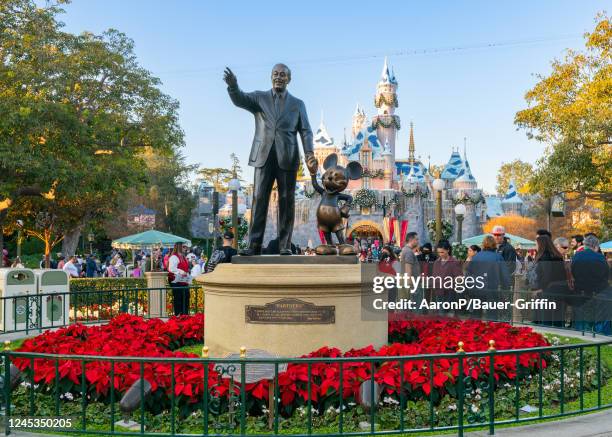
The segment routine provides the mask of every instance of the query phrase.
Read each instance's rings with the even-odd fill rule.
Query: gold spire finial
[[[464,346],[464,342],[460,341],[459,341],[457,345],[458,345],[458,348],[457,352],[459,353],[463,353],[465,352],[463,348]]]
[[[494,352],[496,350],[495,347],[495,341],[491,339],[490,341],[489,339],[489,347],[488,351],[490,352]]]
[[[411,122],[410,125],[409,146],[409,161],[411,165],[413,165],[415,161],[415,147],[413,129],[413,122]]]

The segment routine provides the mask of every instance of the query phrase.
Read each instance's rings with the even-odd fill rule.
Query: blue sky
[[[408,122],[414,121],[417,153],[426,163],[428,154],[433,164],[447,162],[453,146],[463,147],[463,137],[467,137],[467,151],[473,173],[483,189],[494,191],[496,173],[502,162],[518,158],[535,163],[544,146],[528,138],[512,124],[515,112],[525,107],[524,93],[537,82],[536,74],[547,74],[552,58],[563,56],[564,49],[583,47],[582,33],[592,30],[595,15],[611,3],[593,0],[519,1],[496,2],[488,1],[303,1],[299,2],[162,0],[73,0],[62,17],[68,31],[78,33],[85,30],[99,33],[110,27],[121,30],[135,41],[135,50],[141,64],[163,80],[163,90],[181,102],[180,120],[186,136],[185,154],[189,162],[210,166],[229,166],[229,154],[236,151],[245,169],[245,178],[250,179],[252,172],[246,166],[253,130],[253,116],[231,105],[222,80],[223,67],[229,65],[237,75],[242,90],[270,89],[269,72],[275,62],[286,62],[293,70],[290,92],[305,101],[313,131],[318,126],[322,109],[330,135],[341,141],[344,127],[350,132],[351,116],[358,101],[370,116],[375,113],[373,98],[385,54],[388,58],[398,80],[399,114],[403,125],[396,143],[398,157],[408,156]]]

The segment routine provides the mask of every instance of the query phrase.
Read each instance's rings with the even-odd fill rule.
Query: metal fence
[[[568,345],[497,351],[492,341],[487,352],[464,352],[460,342],[457,353],[383,357],[301,358],[260,359],[247,357],[244,350],[234,359],[209,358],[204,350],[202,358],[148,358],[59,355],[3,351],[5,433],[11,433],[11,417],[47,415],[58,417],[69,415],[73,417],[72,427],[60,430],[66,432],[117,435],[217,435],[370,435],[431,432],[455,430],[460,437],[466,429],[485,428],[493,435],[497,426],[563,417],[612,407],[609,385],[604,384],[611,376],[601,356],[612,346],[612,340],[600,343]],[[108,364],[110,381],[114,381],[119,368],[129,367],[138,375],[131,389],[131,403],[111,382],[108,393],[95,401],[85,376],[93,362]],[[11,362],[24,359],[33,369],[35,363],[52,362],[55,376],[44,395],[53,400],[45,407],[40,399],[41,382],[34,381],[33,372],[25,372],[21,385],[11,384],[15,379]],[[305,365],[305,379],[296,382],[306,394],[300,409],[289,411],[284,404],[281,391],[286,366]],[[177,376],[188,368],[198,373],[202,391],[188,403],[177,392]],[[439,409],[446,398],[440,399],[434,373],[438,366],[449,362],[457,375],[444,389],[450,393],[454,408]],[[68,412],[60,370],[65,362],[78,362],[80,384],[73,386],[71,408]],[[324,399],[314,395],[313,386],[322,384],[318,372],[323,368],[337,376],[335,392],[343,395]],[[263,366],[269,370],[267,395],[258,401],[251,392],[249,378],[256,367],[260,374]],[[159,379],[158,395],[149,394],[150,381],[144,379],[156,365],[170,366],[170,379],[165,387]],[[421,385],[429,387],[418,396],[409,381],[409,371],[416,368],[421,369],[426,376]],[[396,385],[381,381],[379,372],[383,367],[396,371]],[[515,362],[516,370],[514,378],[502,378],[499,370],[504,366],[510,367]],[[366,375],[356,380],[348,375],[356,365],[365,366]],[[93,425],[91,418],[102,405],[109,416]],[[137,426],[131,432],[122,427],[122,417],[136,420]],[[156,425],[151,408],[163,410]],[[291,424],[290,415],[300,415],[302,422]],[[362,396],[354,398],[352,393],[357,382]],[[539,363],[529,368],[524,366],[526,359]],[[558,381],[551,394],[551,377]],[[525,410],[525,404],[536,406]]]
[[[124,288],[108,290],[92,290],[46,293],[0,297],[1,312],[0,329],[1,334],[20,332],[27,334],[36,333],[42,330],[64,327],[74,323],[91,324],[107,321],[119,314],[127,313],[147,318],[165,318],[173,315],[173,292],[171,288]],[[189,314],[204,313],[204,292],[201,286],[188,286],[190,296],[188,308]]]

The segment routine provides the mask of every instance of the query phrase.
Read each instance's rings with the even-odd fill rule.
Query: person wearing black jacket
[[[557,326],[563,326],[564,322],[565,308],[564,304],[565,298],[569,293],[568,278],[563,258],[560,252],[556,249],[550,236],[546,234],[542,234],[536,238],[537,252],[535,259],[535,269],[537,280],[537,287],[540,291],[538,298],[546,299],[549,301],[557,303],[557,309],[548,311],[540,311],[537,318],[540,321],[545,324]]]
[[[505,235],[505,228],[499,225],[495,225],[492,230],[492,234],[497,245],[497,253],[501,254],[501,255],[505,262],[509,273],[512,276],[516,268],[516,252],[513,246],[509,242]]]

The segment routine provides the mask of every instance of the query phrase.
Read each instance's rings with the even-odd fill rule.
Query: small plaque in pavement
[[[257,363],[249,362],[249,359],[274,359],[279,358],[278,355],[259,349],[249,349],[246,354],[245,365],[245,384],[254,383],[263,380],[273,380],[275,376],[275,367],[274,363]],[[222,376],[225,378],[233,377],[235,382],[241,382],[241,359],[239,353],[232,353],[225,356],[224,359],[232,359],[237,361],[234,363],[219,363],[218,366],[228,371]],[[287,363],[278,363],[278,374],[287,370]]]

